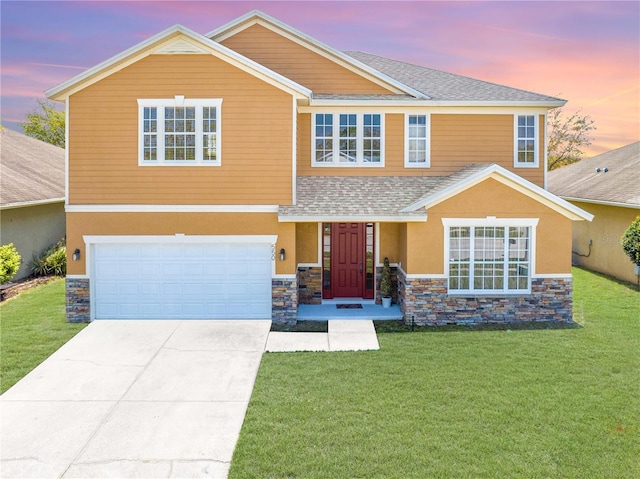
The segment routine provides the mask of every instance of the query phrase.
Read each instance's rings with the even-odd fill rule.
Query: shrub
[[[51,275],[62,276],[66,274],[66,242],[64,238],[57,243],[51,246],[40,255],[34,255],[31,261],[30,269],[35,276],[44,276]]]
[[[11,243],[0,246],[0,284],[4,284],[10,281],[15,275],[20,267],[21,261],[21,257],[13,243]]]
[[[383,267],[381,279],[380,289],[380,293],[382,297],[391,297],[393,292],[391,277],[391,271],[389,261],[385,256]]]
[[[640,216],[638,216],[631,224],[622,237],[622,247],[625,253],[635,265],[640,266]]]

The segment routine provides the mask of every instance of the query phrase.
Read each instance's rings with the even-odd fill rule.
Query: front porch
[[[392,304],[390,308],[384,308],[381,304],[376,304],[371,301],[335,302],[323,302],[323,304],[299,304],[297,320],[318,321],[339,320],[400,320],[404,317],[398,305]]]

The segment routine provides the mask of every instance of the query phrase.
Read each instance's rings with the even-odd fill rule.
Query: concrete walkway
[[[329,333],[269,333],[271,321],[132,321],[96,321],[92,323],[0,397],[0,478],[192,478],[226,478],[260,363],[263,351],[333,351],[379,349],[372,321],[329,321]]]

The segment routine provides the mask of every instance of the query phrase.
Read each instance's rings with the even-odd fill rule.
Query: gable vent
[[[195,45],[187,41],[181,39],[170,43],[158,49],[153,52],[155,54],[204,54],[208,52]]]

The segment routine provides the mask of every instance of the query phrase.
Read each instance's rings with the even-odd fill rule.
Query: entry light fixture
[[[81,256],[81,253],[79,248],[76,248],[73,253],[72,257],[73,261],[79,261]]]
[[[286,259],[286,252],[284,248],[281,248],[279,254],[280,260],[283,261]]]

